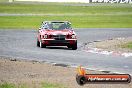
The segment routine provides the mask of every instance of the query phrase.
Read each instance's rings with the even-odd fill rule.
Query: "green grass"
[[[0,88],[15,88],[17,87],[13,84],[3,83],[5,84],[0,84]]]
[[[39,28],[40,25],[42,21],[47,20],[67,20],[71,22],[73,27],[76,28],[130,28],[132,27],[131,23],[132,25],[132,19],[131,15],[123,16],[125,15],[119,16],[109,16],[105,15],[107,16],[97,15],[91,15],[89,16],[82,16],[84,17],[80,16],[4,16],[0,17],[0,28],[11,28],[9,29],[15,28],[22,29],[20,28],[25,29],[35,29]]]
[[[51,3],[50,5],[50,3],[44,4],[26,4],[16,3],[18,4],[14,3],[1,3],[0,6],[0,13],[45,13],[43,14],[47,13],[51,13],[60,14],[60,13],[62,14],[66,13],[75,14],[79,13],[84,14],[103,14],[101,15],[106,14],[111,14],[115,15],[117,13],[129,13],[127,14],[131,13],[132,15],[132,6],[129,4],[124,5],[126,6],[118,6],[118,4],[114,6],[69,6],[62,4],[64,3],[60,4],[58,4],[54,3],[56,4]]]
[[[121,48],[125,48],[132,49],[132,42],[128,42],[130,43],[127,43],[121,46],[123,47]]]
[[[0,88],[31,88],[31,86],[34,88],[37,88],[36,86],[32,84],[32,85],[28,86],[26,85],[28,84],[21,84],[17,85],[9,83],[2,83],[4,84],[0,84]],[[38,88],[66,88],[64,85],[58,84],[56,84],[44,82],[40,85],[42,86]]]
[[[0,2],[9,2],[9,0],[0,0]]]
[[[58,84],[46,83],[47,82],[43,83],[42,84],[42,88],[67,88],[65,86]]]
[[[68,6],[63,4],[65,3],[60,4],[54,3],[36,4],[31,4],[13,3],[1,3],[0,6],[0,13],[5,13],[28,14],[47,14],[47,15],[39,16],[0,16],[0,29],[7,28],[5,29],[10,29],[14,28],[19,29],[37,29],[40,25],[42,21],[49,20],[67,20],[71,22],[74,28],[132,28],[132,7],[130,4],[122,5],[115,4],[114,6],[103,6],[105,5],[99,6]],[[52,16],[51,16],[48,14],[52,14]]]
[[[28,88],[26,84],[22,84],[16,85],[12,83],[2,83],[4,84],[0,84],[0,88]]]

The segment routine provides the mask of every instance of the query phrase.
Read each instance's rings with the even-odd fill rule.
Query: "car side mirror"
[[[73,29],[71,28],[69,29],[73,31]]]
[[[41,28],[38,29],[41,30]]]

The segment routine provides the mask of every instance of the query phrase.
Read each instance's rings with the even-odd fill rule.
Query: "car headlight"
[[[45,40],[47,37],[48,39],[48,35],[44,35]]]
[[[75,39],[76,37],[75,33],[74,35],[73,33],[72,38]]]

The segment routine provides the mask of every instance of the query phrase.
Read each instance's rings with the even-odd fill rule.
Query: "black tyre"
[[[77,40],[76,42],[73,46],[72,44],[72,50],[76,50],[77,48]]]
[[[42,42],[41,40],[39,44],[40,48],[46,48],[46,47]]]
[[[77,74],[76,79],[77,83],[82,86],[83,85],[86,83],[86,78],[83,76],[78,76]]]
[[[72,46],[71,45],[67,45],[68,48],[72,48]]]
[[[40,47],[40,43],[38,39],[37,40],[37,46]]]

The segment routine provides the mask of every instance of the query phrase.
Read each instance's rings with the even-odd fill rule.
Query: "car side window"
[[[72,29],[71,24],[72,23],[67,23],[67,27],[65,28],[69,29]]]
[[[49,29],[49,27],[47,23],[42,23],[41,28],[42,29]]]
[[[47,23],[45,23],[44,26],[45,29],[49,29],[49,27]]]

